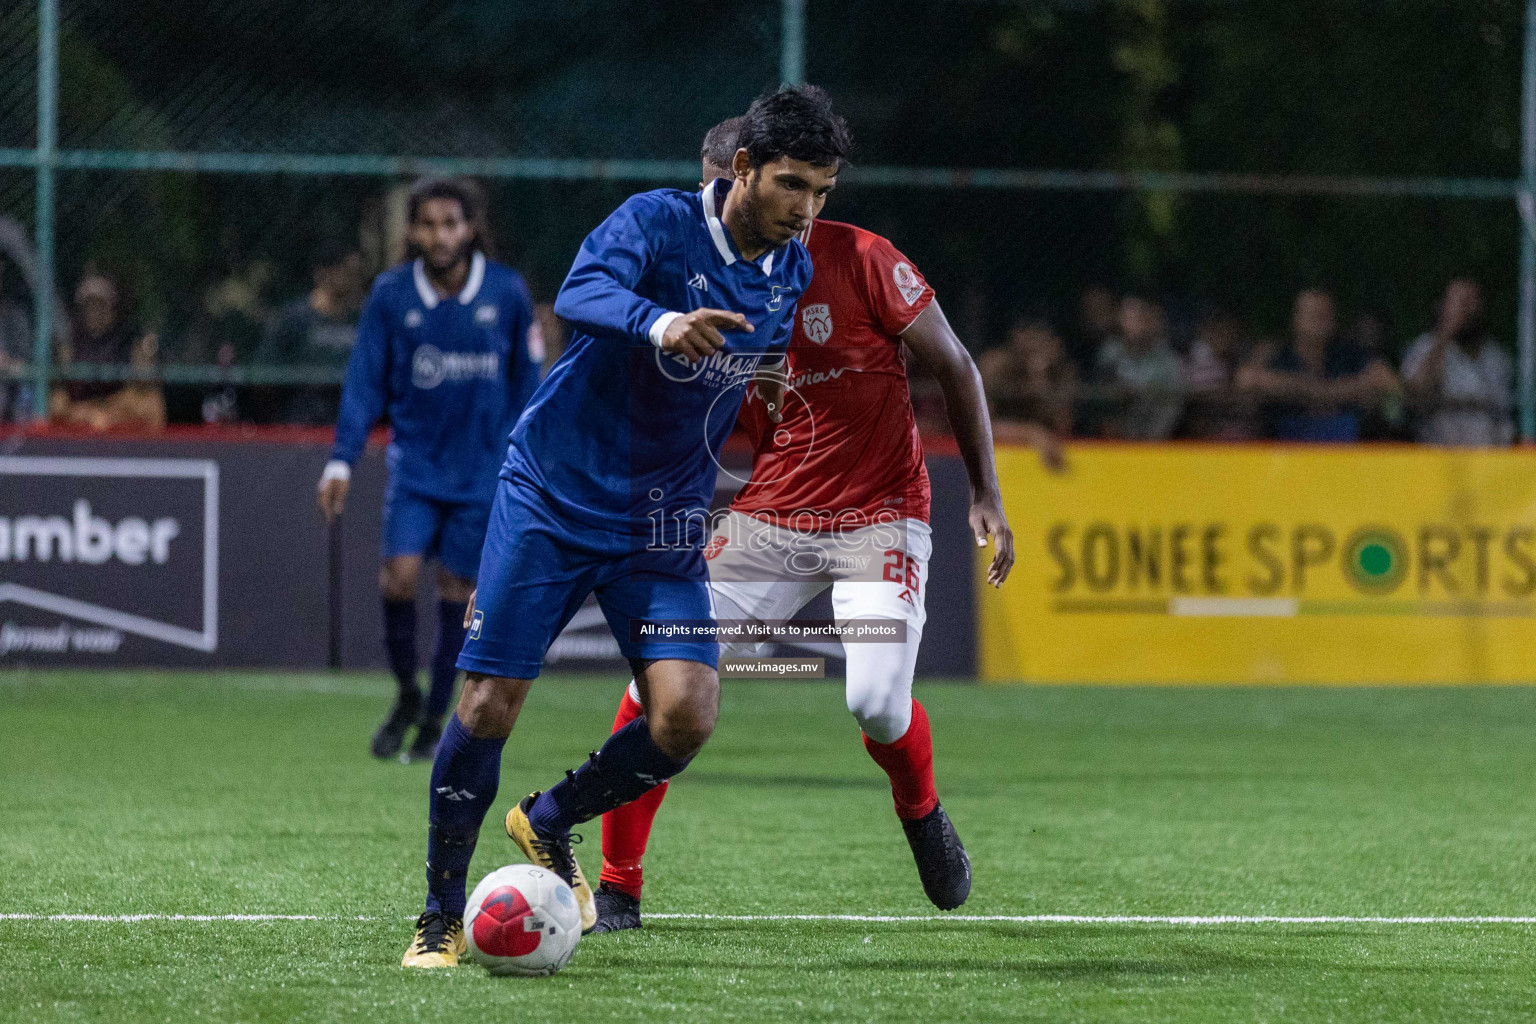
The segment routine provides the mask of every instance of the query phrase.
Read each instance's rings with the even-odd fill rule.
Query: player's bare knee
[[[529,684],[527,680],[516,680],[470,673],[466,677],[456,712],[461,723],[475,738],[502,738],[508,736],[514,726]]]
[[[674,715],[649,721],[653,741],[667,756],[676,760],[688,760],[700,751],[712,733],[713,723],[682,715]]]
[[[648,715],[652,739],[662,751],[675,760],[684,760],[693,756],[702,748],[712,734],[718,717],[717,691],[713,695],[698,694],[696,698],[669,705]]]
[[[395,601],[415,600],[420,562],[414,558],[392,558],[385,561],[380,569],[379,584],[381,593],[386,600]]]
[[[698,752],[712,733],[718,717],[719,680],[713,669],[702,663],[678,660],[651,662],[639,667],[635,681],[640,694],[653,740],[664,753],[677,760],[685,760]]]

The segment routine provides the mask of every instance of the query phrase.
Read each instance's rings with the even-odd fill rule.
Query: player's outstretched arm
[[[987,573],[987,583],[997,587],[1008,577],[1014,558],[1012,533],[1005,516],[996,471],[991,426],[980,375],[974,363],[945,318],[937,300],[932,301],[900,337],[936,377],[945,400],[947,414],[970,479],[973,497],[969,520],[979,546],[984,546],[990,537],[996,552]]]
[[[669,311],[633,291],[664,249],[671,229],[671,214],[663,202],[650,194],[642,194],[629,198],[585,239],[555,300],[554,311],[562,319],[595,338],[624,339],[634,344],[661,344],[661,333],[668,325]]]
[[[668,310],[638,294],[633,290],[653,263],[666,240],[673,214],[654,196],[643,194],[631,198],[594,230],[584,242],[555,301],[555,314],[594,337],[623,338],[637,344],[648,343],[696,362],[716,352],[726,343],[721,331],[753,331],[745,316],[724,310],[704,308],[685,313]]]

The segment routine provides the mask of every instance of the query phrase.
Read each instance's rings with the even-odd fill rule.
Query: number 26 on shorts
[[[919,592],[919,566],[917,560],[908,558],[903,551],[893,549],[884,552],[885,561],[882,578],[886,581],[904,585],[914,592]]]

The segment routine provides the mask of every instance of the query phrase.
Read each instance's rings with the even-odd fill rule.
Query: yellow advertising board
[[[999,448],[998,466],[1018,555],[1013,575],[999,591],[980,585],[978,620],[981,673],[984,680],[1112,683],[1289,684],[1524,682],[1536,681],[1536,453],[1520,451],[1457,452],[1408,446],[1340,447],[1088,444],[1072,448],[1066,473],[1052,476],[1029,449]]]

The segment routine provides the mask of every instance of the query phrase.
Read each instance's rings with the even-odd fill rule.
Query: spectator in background
[[[88,268],[77,286],[74,298],[74,322],[70,338],[60,354],[60,365],[93,364],[132,369],[147,374],[153,371],[158,349],[157,335],[139,330],[129,311],[130,305],[114,277]],[[71,380],[54,389],[50,397],[50,417],[56,422],[98,430],[132,427],[162,429],[166,421],[163,391],[158,383],[107,380],[101,381]]]
[[[1366,309],[1356,314],[1344,334],[1345,340],[1355,345],[1369,357],[1379,358],[1390,361],[1392,356],[1389,350],[1392,331],[1385,314],[1377,309]]]
[[[1400,390],[1397,378],[1386,362],[1337,337],[1337,316],[1332,294],[1323,288],[1307,288],[1298,293],[1293,306],[1292,338],[1287,346],[1270,356],[1254,358],[1239,374],[1239,386],[1266,403],[1271,436],[1281,440],[1316,442],[1359,441],[1363,414]]]
[[[1356,313],[1343,333],[1344,340],[1360,349],[1368,359],[1381,359],[1390,366],[1397,362],[1391,341],[1393,333],[1388,316],[1382,310],[1367,308]],[[1412,436],[1403,397],[1403,392],[1399,391],[1383,399],[1377,406],[1364,408],[1360,435],[1362,440],[1411,440]]]
[[[29,398],[20,382],[11,375],[30,360],[33,343],[30,320],[26,310],[22,305],[9,299],[4,289],[5,279],[4,267],[0,265],[0,423],[24,420],[30,411],[22,407],[24,398]]]
[[[979,364],[993,418],[994,436],[999,441],[1022,443],[1035,448],[1048,468],[1058,471],[1064,464],[1059,438],[1071,433],[1078,377],[1076,368],[1066,355],[1061,338],[1044,318],[1025,318],[1014,325],[1004,347],[985,352]]]
[[[1074,364],[1080,379],[1090,379],[1095,375],[1099,355],[1106,341],[1115,335],[1119,327],[1119,309],[1115,293],[1103,283],[1089,283],[1079,294],[1075,316],[1065,346],[1066,355]]]
[[[1129,440],[1165,440],[1175,431],[1183,408],[1184,374],[1181,360],[1169,345],[1165,315],[1162,306],[1147,295],[1129,294],[1120,301],[1119,334],[1106,340],[1097,357],[1097,379],[1106,391],[1108,411],[1104,421],[1105,436]]]
[[[1480,285],[1469,277],[1451,280],[1437,306],[1433,328],[1414,341],[1402,363],[1403,381],[1411,399],[1420,410],[1419,439],[1428,443],[1452,446],[1499,446],[1511,444],[1514,434],[1512,415],[1514,400],[1512,360],[1489,335]]]
[[[322,245],[312,263],[312,289],[306,297],[296,299],[281,308],[268,326],[257,353],[257,364],[334,371],[339,383],[355,341],[364,288],[361,254],[353,247],[335,242]],[[286,398],[276,403],[275,418],[281,422],[320,426],[335,423],[339,411],[340,384],[285,388]]]
[[[275,272],[271,263],[260,259],[247,262],[231,259],[231,266],[203,292],[200,308],[185,336],[181,358],[188,362],[211,364],[225,370],[256,362],[270,317],[263,298]],[[253,411],[252,391],[227,384],[213,389],[184,389],[179,397],[172,391],[172,418],[196,418],[207,424],[236,422]],[[255,394],[267,396],[269,406],[276,404],[274,393],[269,389]],[[195,408],[184,407],[193,398],[198,403]]]
[[[1249,440],[1257,435],[1256,412],[1251,399],[1237,392],[1235,385],[1238,372],[1248,354],[1240,321],[1228,310],[1221,307],[1210,307],[1201,317],[1186,365],[1186,383],[1189,401],[1186,417],[1186,431],[1189,436],[1206,440]]]

